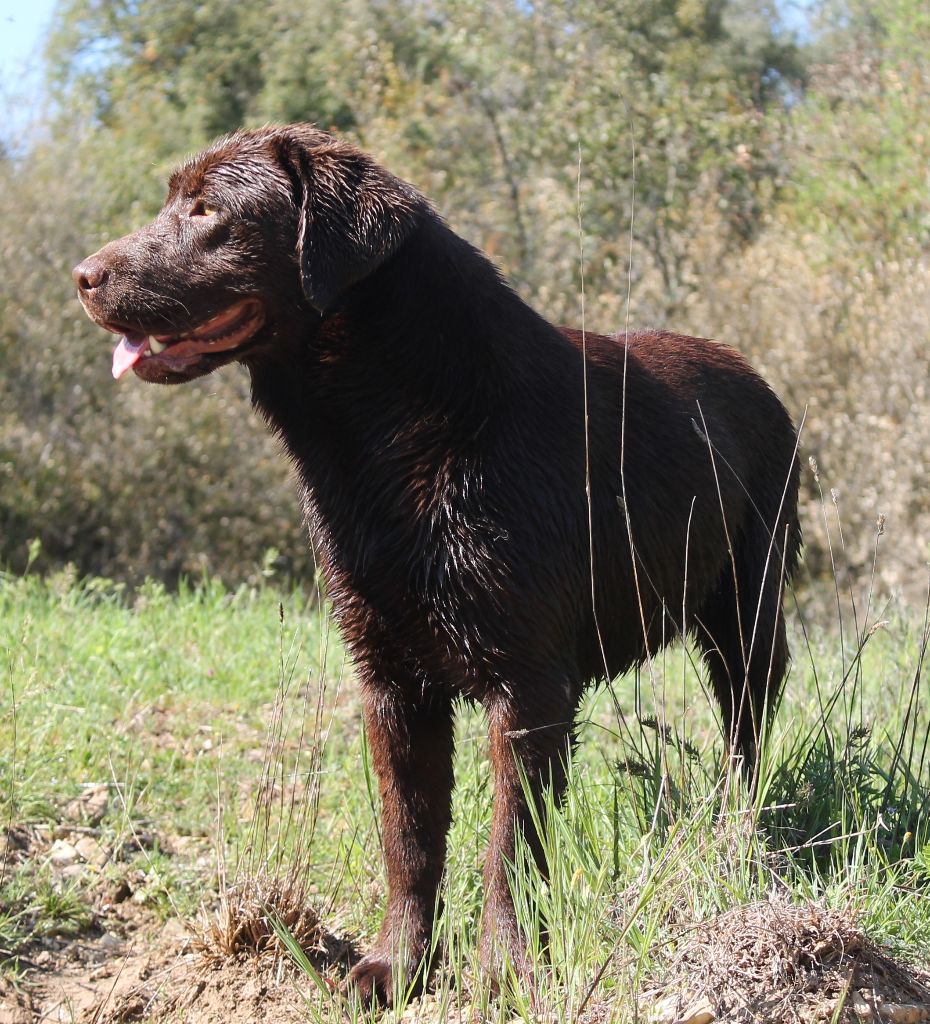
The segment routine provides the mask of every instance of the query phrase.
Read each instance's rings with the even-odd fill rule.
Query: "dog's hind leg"
[[[794,553],[790,552],[791,561],[786,566],[781,544],[773,542],[760,521],[757,527],[744,536],[732,559],[723,572],[717,586],[694,616],[693,627],[707,667],[714,693],[721,708],[728,749],[742,757],[745,769],[751,772],[755,764],[758,743],[765,720],[777,702],[788,666],[788,652],[782,603],[785,575],[793,566]]]

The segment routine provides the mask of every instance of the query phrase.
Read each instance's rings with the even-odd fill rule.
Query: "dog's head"
[[[113,356],[113,373],[117,378],[129,369],[150,382],[179,383],[205,374],[231,361],[255,356],[281,338],[307,332],[346,291],[391,256],[413,229],[426,202],[413,188],[387,172],[364,153],[306,124],[233,133],[182,167],[172,176],[165,205],[151,224],[106,246],[80,263],[72,272],[84,309],[97,324],[122,336]]]

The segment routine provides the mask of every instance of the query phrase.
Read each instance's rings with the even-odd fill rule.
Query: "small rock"
[[[69,803],[65,810],[65,815],[69,820],[94,827],[99,824],[106,812],[109,800],[109,787],[106,783],[87,787],[81,795]]]
[[[103,867],[109,861],[109,855],[105,849],[91,836],[84,836],[75,843],[75,849],[84,861],[99,868]]]
[[[681,1020],[681,1024],[712,1024],[716,1019],[716,1015],[712,1007],[706,1003],[690,1008]]]
[[[76,848],[69,842],[63,839],[56,839],[53,844],[49,853],[49,862],[55,870],[61,871],[76,864],[80,861],[80,856]]]
[[[711,1024],[717,1019],[714,1009],[707,1000],[699,1000],[693,1003],[682,1013],[680,1009],[682,1000],[680,996],[671,996],[664,999],[653,1006],[648,1018],[655,1024]]]
[[[171,835],[166,837],[162,840],[161,848],[164,852],[174,856],[191,856],[203,847],[204,840],[197,837],[185,835]]]

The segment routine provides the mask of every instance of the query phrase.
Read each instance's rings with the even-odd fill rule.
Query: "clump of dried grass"
[[[653,1021],[724,1021],[736,1023],[799,1024],[822,1020],[834,1022],[893,1021],[902,1024],[930,1020],[930,976],[893,959],[860,931],[851,910],[829,910],[815,904],[795,905],[780,895],[766,900],[738,907],[702,923],[687,933],[675,950],[663,988],[654,996]]]
[[[286,950],[278,934],[282,931],[288,932],[303,950],[324,953],[327,949],[326,937],[318,914],[307,902],[305,887],[288,878],[259,875],[238,881],[224,890],[214,910],[202,912],[200,933],[192,945],[208,962],[241,955],[283,954]]]

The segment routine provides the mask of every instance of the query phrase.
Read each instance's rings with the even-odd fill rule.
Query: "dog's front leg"
[[[530,800],[535,804],[535,818],[544,821],[544,791],[550,788],[554,802],[562,796],[566,781],[566,769],[571,753],[575,701],[569,685],[555,681],[551,687],[513,688],[521,697],[501,696],[487,701],[491,756],[494,768],[495,786],[491,833],[484,873],[485,901],[480,953],[483,970],[498,984],[508,963],[522,983],[529,984],[531,970],[525,936],[518,924],[506,866],[513,863],[518,837],[524,836],[544,876],[547,872],[544,848],[536,827]],[[532,695],[532,706],[528,706],[527,695]]]
[[[364,999],[392,1005],[407,988],[422,989],[431,968],[431,938],[446,850],[446,835],[450,824],[453,777],[453,720],[451,703],[444,697],[414,697],[370,686],[365,691],[364,714],[368,739],[381,794],[383,848],[388,884],[387,905],[381,929],[371,949],[353,969],[349,979]]]

